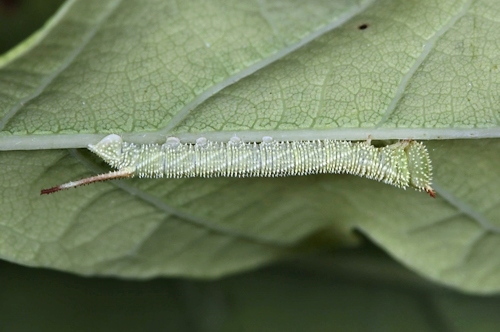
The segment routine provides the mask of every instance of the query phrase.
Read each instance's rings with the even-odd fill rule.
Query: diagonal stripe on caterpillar
[[[238,137],[234,137],[227,143],[210,141],[202,137],[197,139],[196,144],[182,144],[178,138],[169,137],[164,145],[146,144],[142,145],[124,142],[120,136],[113,134],[107,136],[98,143],[87,147],[118,171],[111,172],[42,190],[41,194],[49,194],[60,190],[100,181],[129,177],[152,178],[217,177],[270,177],[303,175],[325,173],[343,173],[361,176],[390,184],[405,189],[409,187],[426,192],[434,198],[435,194],[431,186],[432,168],[427,150],[423,144],[412,140],[407,140],[383,147],[378,148],[371,145],[370,141],[358,142],[331,140],[301,141],[276,141],[269,137],[263,137],[262,142],[243,142]]]

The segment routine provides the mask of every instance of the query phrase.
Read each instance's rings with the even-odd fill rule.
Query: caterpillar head
[[[418,190],[425,190],[430,196],[435,197],[435,193],[431,186],[432,172],[432,168],[431,161],[426,148],[423,144],[415,141],[409,141],[405,150],[408,160],[408,167],[410,179],[409,180],[409,185]]]

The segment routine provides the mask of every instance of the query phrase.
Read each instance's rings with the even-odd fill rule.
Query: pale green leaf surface
[[[359,229],[406,265],[435,280],[470,291],[491,292],[500,290],[500,263],[496,258],[500,250],[500,175],[499,85],[500,40],[498,34],[500,7],[495,1],[376,1],[251,2],[238,0],[182,3],[170,1],[69,1],[39,35],[40,41],[22,56],[0,68],[0,150],[75,148],[94,143],[106,133],[118,133],[137,142],[158,142],[173,133],[188,142],[202,135],[223,141],[236,134],[251,141],[267,135],[286,140],[328,138],[365,140],[370,134],[376,139],[416,138],[421,139],[458,138],[453,140],[427,142],[434,165],[438,198],[433,200],[421,192],[406,191],[364,179],[332,175],[274,179],[131,180],[99,184],[46,197],[38,197],[39,189],[89,175],[103,169],[89,153],[72,150],[0,152],[2,190],[0,252],[3,258],[28,265],[45,266],[82,273],[143,277],[159,275],[218,276],[263,264],[292,251],[309,236],[327,231],[333,245],[353,243],[352,229]],[[480,140],[457,140],[472,137],[490,138]]]

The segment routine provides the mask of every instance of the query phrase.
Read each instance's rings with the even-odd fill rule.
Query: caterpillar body
[[[298,141],[276,141],[269,137],[263,137],[261,143],[241,141],[238,137],[233,137],[227,142],[210,141],[202,137],[197,139],[195,144],[184,144],[176,137],[169,137],[164,144],[147,144],[141,145],[122,141],[120,136],[113,134],[107,136],[95,145],[89,145],[88,148],[117,170],[112,172],[68,183],[42,190],[41,194],[49,194],[60,190],[100,181],[127,177],[154,178],[215,177],[265,177],[292,176],[325,173],[343,173],[357,175],[384,182],[405,189],[409,187],[426,192],[435,198],[435,193],[431,186],[432,168],[427,150],[423,144],[412,140],[407,140],[383,147],[378,148],[370,144],[369,140],[365,142],[355,142],[332,140]]]

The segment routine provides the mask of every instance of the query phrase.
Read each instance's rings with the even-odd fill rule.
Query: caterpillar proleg
[[[113,134],[107,136],[95,145],[89,145],[88,148],[117,170],[112,172],[68,183],[42,190],[40,194],[49,194],[60,190],[100,181],[129,177],[152,178],[217,177],[266,177],[293,176],[326,173],[338,174],[343,173],[356,175],[383,182],[405,189],[409,187],[426,192],[434,198],[435,194],[431,186],[432,168],[427,150],[423,144],[412,140],[407,140],[383,147],[375,147],[369,142],[356,142],[332,140],[298,141],[277,141],[269,137],[263,137],[262,142],[243,142],[239,137],[233,137],[227,143],[210,141],[202,137],[197,139],[195,144],[185,144],[175,137],[169,137],[164,145],[154,144],[141,145],[122,141],[120,136]]]

